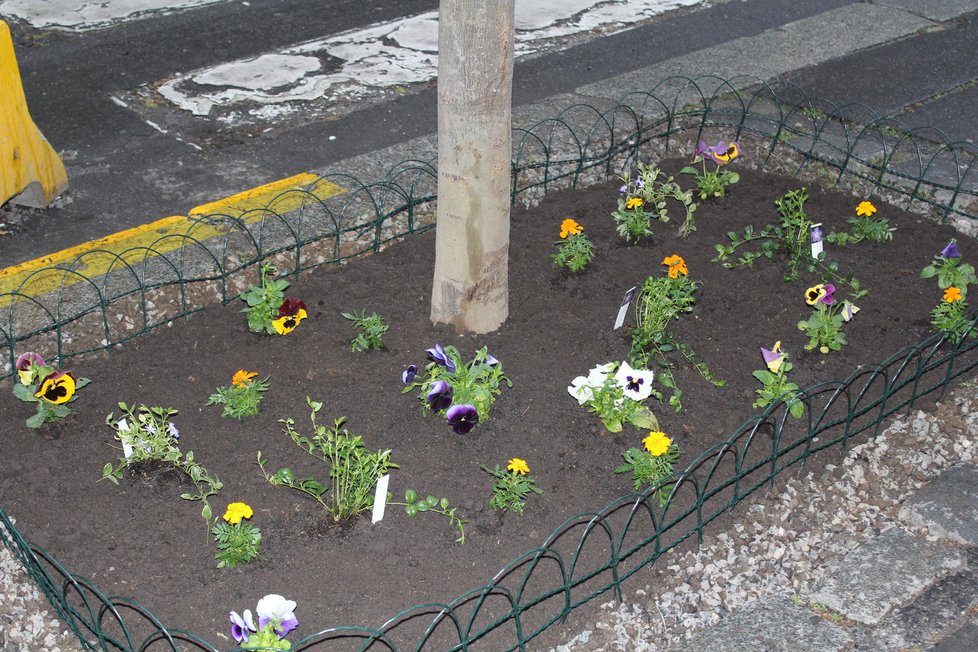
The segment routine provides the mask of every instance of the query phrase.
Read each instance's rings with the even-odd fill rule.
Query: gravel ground
[[[978,381],[961,384],[931,413],[922,412],[894,421],[873,441],[851,448],[841,463],[804,471],[788,479],[748,508],[746,518],[729,528],[707,536],[698,551],[663,556],[646,588],[635,591],[625,603],[610,602],[600,605],[590,624],[549,652],[663,652],[681,648],[682,643],[727,615],[761,598],[777,595],[792,596],[805,603],[824,566],[842,557],[874,535],[896,523],[900,505],[922,485],[953,465],[972,462],[978,449],[974,444],[978,431]],[[0,652],[73,652],[81,649],[8,550],[0,546]]]

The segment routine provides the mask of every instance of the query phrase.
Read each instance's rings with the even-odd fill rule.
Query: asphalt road
[[[327,12],[320,0],[279,0],[275,2],[223,3],[90,32],[70,33],[34,30],[17,23],[10,24],[32,118],[65,161],[70,191],[55,207],[18,214],[14,232],[0,239],[0,269],[169,215],[184,214],[194,206],[302,172],[322,170],[340,161],[436,131],[436,90],[428,84],[376,102],[333,113],[306,115],[267,131],[242,130],[172,112],[166,115],[167,134],[149,125],[145,114],[112,100],[181,72],[261,53],[371,23],[437,9],[437,0],[385,0],[369,4],[353,0],[331,2]],[[514,105],[521,105],[736,38],[747,36],[837,7],[854,4],[854,0],[734,0],[706,8],[676,11],[628,31],[585,41],[567,49],[518,62],[514,74]]]

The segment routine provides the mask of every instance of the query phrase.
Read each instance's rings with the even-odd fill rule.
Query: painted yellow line
[[[211,224],[194,219],[209,215],[236,218],[246,223],[257,222],[266,214],[262,209],[268,208],[282,215],[298,208],[313,196],[322,199],[343,193],[346,189],[312,174],[305,173],[261,186],[193,208],[187,216],[172,216],[88,242],[42,257],[0,270],[0,307],[5,307],[26,297],[36,297],[69,285],[97,278],[110,271],[124,267],[124,263],[139,261],[182,247],[186,242],[182,235],[191,235],[196,242],[227,234],[230,229],[220,223]],[[59,266],[63,269],[50,269]]]

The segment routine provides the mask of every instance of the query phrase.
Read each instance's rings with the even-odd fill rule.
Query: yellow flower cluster
[[[530,473],[530,469],[525,460],[518,458],[511,458],[507,464],[507,470],[518,475],[526,475]]]
[[[575,235],[583,231],[583,227],[572,219],[569,218],[562,221],[560,231],[560,238],[565,239],[570,235]]]
[[[658,457],[668,452],[672,442],[670,438],[660,431],[651,431],[648,436],[643,439],[643,444],[646,450],[654,457]]]
[[[253,509],[245,503],[239,502],[229,503],[222,519],[230,524],[235,525],[239,524],[244,519],[250,519],[253,515]]]

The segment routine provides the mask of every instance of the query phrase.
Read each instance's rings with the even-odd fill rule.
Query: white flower
[[[636,401],[640,401],[644,400],[650,396],[652,392],[652,384],[654,377],[653,371],[647,370],[634,370],[626,361],[621,364],[615,375],[615,379],[623,389],[626,397]]]
[[[591,386],[588,382],[588,379],[582,376],[577,376],[571,383],[567,390],[574,398],[578,400],[579,405],[583,405],[593,398],[593,390]]]
[[[260,629],[264,629],[265,625],[271,623],[277,635],[283,637],[299,624],[294,614],[297,603],[295,601],[287,600],[282,596],[277,594],[269,594],[259,600],[256,609],[259,620],[258,624]]]
[[[610,362],[600,365],[599,365],[590,370],[587,379],[590,386],[596,389],[602,387],[605,383],[608,377],[615,369],[617,363]]]

